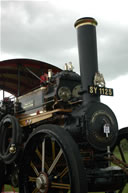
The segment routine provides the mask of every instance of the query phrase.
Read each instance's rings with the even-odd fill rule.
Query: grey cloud
[[[51,3],[46,1],[42,2],[26,1],[25,2],[21,1],[15,2],[17,1],[6,2],[2,2],[2,18],[1,33],[2,41],[1,43],[2,53],[8,53],[13,56],[21,55],[21,57],[25,57],[39,59],[53,64],[58,66],[63,67],[64,63],[70,61],[74,63],[76,72],[79,71],[77,50],[76,31],[73,26],[75,20],[79,17],[77,12],[73,11],[59,9]],[[98,18],[99,24],[97,28],[98,50],[99,65],[100,71],[104,74],[107,79],[113,79],[118,76],[122,74],[128,73],[128,64],[127,66],[128,58],[128,43],[128,26],[121,26],[121,24],[114,24],[109,23],[102,18]]]
[[[64,50],[69,49],[75,46],[75,35],[73,34],[73,30],[72,21],[68,19],[70,13],[61,13],[61,10],[57,11],[55,7],[45,2],[41,3],[29,2],[22,3],[24,2],[17,3],[3,3],[3,8],[5,12],[2,16],[2,51],[6,53],[6,52],[15,55],[16,53],[20,53],[26,57],[28,56],[40,58],[50,60],[52,55],[54,61],[54,57],[58,56],[58,58],[63,56]],[[18,12],[15,18],[15,11],[19,11]],[[4,5],[6,4],[9,6]]]
[[[102,71],[108,79],[112,79],[120,75],[128,73],[128,43],[127,45],[128,39],[128,25],[123,26],[117,23],[118,24],[104,24],[100,25],[100,29],[98,29],[98,49],[99,61],[99,65]]]

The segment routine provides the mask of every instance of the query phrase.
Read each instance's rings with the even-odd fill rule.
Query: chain
[[[112,162],[114,164],[120,167],[126,174],[127,176],[128,174],[128,164],[119,159],[114,155],[110,155],[110,157],[105,157],[106,160],[107,158],[107,160]]]

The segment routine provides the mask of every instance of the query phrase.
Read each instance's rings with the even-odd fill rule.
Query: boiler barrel
[[[87,18],[82,18],[78,20],[75,22],[75,26],[77,30],[78,48],[79,55],[80,69],[81,78],[82,84],[83,96],[83,100],[85,104],[92,101],[100,101],[100,97],[98,96],[93,96],[88,93],[88,86],[94,85],[93,84],[94,77],[96,72],[98,72],[98,68],[97,49],[96,33],[96,29],[97,21],[96,20],[92,18],[86,17]]]

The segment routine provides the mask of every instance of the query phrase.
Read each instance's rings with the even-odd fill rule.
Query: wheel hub
[[[46,193],[47,193],[48,187],[48,178],[46,174],[44,173],[42,173],[37,177],[36,182],[36,187],[41,191],[39,192]]]

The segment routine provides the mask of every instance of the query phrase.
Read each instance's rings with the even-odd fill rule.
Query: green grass
[[[128,193],[128,184],[127,184],[123,192],[124,193]]]
[[[12,191],[13,193],[12,187],[9,185],[5,185],[4,191]],[[14,188],[16,193],[17,191],[18,193],[18,188]]]

